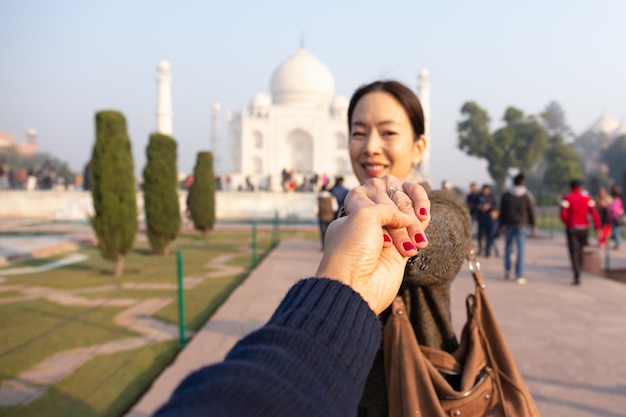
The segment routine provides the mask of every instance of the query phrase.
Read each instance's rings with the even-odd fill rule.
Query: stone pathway
[[[34,267],[22,267],[8,268],[0,271],[0,277],[5,277],[10,276],[31,274],[59,268],[63,266],[79,262],[86,260],[88,256],[83,254],[75,253],[53,262],[46,263],[46,264]]]
[[[43,395],[51,384],[55,384],[98,355],[110,354],[144,347],[148,345],[178,338],[178,326],[156,320],[151,316],[174,301],[174,297],[141,299],[133,298],[85,298],[82,294],[111,291],[120,288],[116,285],[104,285],[72,290],[61,290],[48,287],[19,284],[0,284],[0,304],[16,303],[41,299],[64,306],[101,307],[129,307],[115,316],[114,321],[116,325],[140,334],[140,336],[121,339],[96,345],[71,349],[57,353],[11,379],[0,382],[0,406],[10,406],[25,405]],[[215,258],[205,266],[213,271],[183,278],[184,289],[192,289],[207,279],[239,274],[245,272],[245,268],[226,265],[236,254],[225,254]],[[36,267],[14,268],[0,271],[1,276],[12,276],[36,273],[87,259],[84,255],[73,254],[60,260]],[[175,290],[178,285],[167,283],[131,283],[123,283],[122,288],[130,290]],[[19,293],[16,295],[2,297],[3,292]],[[187,337],[193,334],[190,330]]]

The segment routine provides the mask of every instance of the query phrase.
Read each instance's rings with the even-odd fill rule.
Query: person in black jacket
[[[494,241],[493,236],[494,221],[491,215],[492,211],[497,207],[497,200],[493,193],[490,185],[484,184],[481,189],[481,192],[478,198],[478,253],[487,257],[491,256],[492,245]]]
[[[468,210],[469,211],[472,224],[473,230],[478,221],[478,209],[480,194],[478,191],[478,187],[476,182],[470,182],[470,190],[466,197],[466,202]]]
[[[524,284],[526,281],[524,277],[524,258],[525,240],[529,233],[535,235],[535,226],[534,205],[532,196],[525,186],[525,176],[521,173],[514,177],[513,182],[513,187],[507,190],[501,198],[499,221],[499,226],[504,229],[505,239],[504,263],[505,271],[505,279],[511,278],[511,273],[512,263],[511,258],[513,250],[513,245],[515,241],[517,249],[515,268],[515,275],[517,284]]]
[[[416,241],[415,233],[423,234],[430,221],[429,214],[416,215],[414,207],[431,210],[425,190],[420,186],[395,183],[403,192],[389,193],[382,181],[378,180],[381,186],[376,193],[371,188],[357,187],[353,194],[355,201],[365,202],[364,206],[331,223],[327,232],[326,248],[315,276],[298,282],[291,288],[266,325],[239,341],[223,362],[197,370],[182,382],[165,405],[156,413],[156,417],[177,416],[246,417],[261,416],[336,417],[355,416],[365,381],[382,339],[382,327],[377,315],[390,305],[398,292],[407,260],[427,245],[427,241]]]

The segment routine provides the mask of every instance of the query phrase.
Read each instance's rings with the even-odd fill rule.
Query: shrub
[[[177,236],[180,229],[181,221],[177,190],[177,170],[176,166],[177,152],[177,145],[174,139],[166,135],[155,133],[150,136],[149,143],[146,149],[147,163],[143,173],[144,183],[144,206],[145,210],[148,240],[152,249],[155,253],[165,255],[169,253],[169,245]]]
[[[211,152],[199,152],[194,170],[194,179],[193,184],[189,190],[189,195],[188,197],[190,214],[196,229],[202,232],[205,238],[208,232],[213,228],[215,221],[215,199],[216,183],[213,171],[213,156]]]
[[[127,131],[125,118],[121,113],[114,111],[100,111],[95,115],[96,129],[96,140],[92,151],[91,164],[92,195],[95,214],[90,220],[98,239],[98,247],[103,258],[116,262],[115,271],[115,276],[122,276],[124,267],[124,257],[132,247],[137,229],[137,218],[136,195],[131,147]]]

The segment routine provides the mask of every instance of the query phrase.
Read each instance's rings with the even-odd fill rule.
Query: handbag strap
[[[504,379],[513,386],[516,386],[515,382],[510,379],[508,375],[500,369],[492,351],[483,328],[481,320],[475,315],[474,307],[471,303],[476,303],[476,298],[481,298],[480,304],[482,309],[482,301],[486,294],[484,290],[486,286],[483,277],[478,260],[472,246],[468,247],[467,257],[469,270],[472,274],[476,287],[475,297],[469,296],[467,302],[468,311],[472,310],[472,320],[475,320],[480,338],[486,354],[490,361],[493,372],[499,376],[495,378],[495,385],[501,398],[506,399],[500,378]],[[503,405],[502,410],[505,417],[509,416],[508,410],[503,401]],[[531,407],[528,402],[528,398],[524,397],[528,411]]]
[[[486,286],[482,274],[480,270],[480,262],[476,259],[476,255],[472,246],[470,244],[466,257],[467,257],[469,269],[472,274],[474,281],[476,286],[484,289]]]
[[[481,320],[477,317],[473,309],[476,305],[471,305],[472,302],[476,304],[476,297],[481,297],[485,295],[483,291],[486,287],[482,273],[480,269],[480,262],[477,260],[475,252],[472,246],[470,244],[467,254],[468,266],[474,280],[476,287],[476,292],[474,297],[468,297],[467,304],[468,313],[472,309],[472,320],[474,320],[477,325],[478,332],[480,339],[493,371],[494,372],[501,377],[507,378],[507,376],[503,374],[499,368],[485,334],[483,330]],[[501,399],[505,398],[503,388],[499,377],[494,378],[496,388]],[[502,410],[505,417],[508,417],[507,408],[503,405]]]

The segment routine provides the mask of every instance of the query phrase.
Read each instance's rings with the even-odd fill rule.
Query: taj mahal
[[[296,179],[314,175],[343,176],[349,186],[357,184],[352,171],[348,149],[347,113],[349,101],[347,97],[336,93],[334,76],[329,68],[307,49],[301,47],[276,68],[270,79],[270,93],[258,92],[252,98],[248,107],[240,110],[229,110],[226,116],[227,131],[224,136],[221,131],[222,106],[216,102],[212,107],[211,149],[214,155],[216,173],[228,174],[234,185],[241,184],[247,179],[262,189],[281,190],[281,179],[283,170],[292,171]],[[161,60],[158,69],[157,132],[172,135],[172,116],[170,63]],[[427,143],[430,144],[430,96],[429,75],[427,69],[422,69],[418,76],[417,94],[421,101],[425,116]],[[422,177],[428,181],[430,152],[428,148],[420,167]]]

